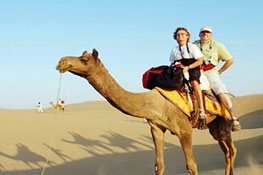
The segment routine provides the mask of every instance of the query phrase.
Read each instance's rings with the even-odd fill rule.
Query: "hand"
[[[189,68],[189,66],[184,66],[183,69],[183,73],[184,73],[188,72]]]

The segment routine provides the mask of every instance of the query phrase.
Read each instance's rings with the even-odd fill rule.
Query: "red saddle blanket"
[[[157,87],[154,88],[163,96],[173,104],[177,107],[191,119],[191,113],[194,111],[192,106],[189,100],[188,95],[186,92],[184,92],[176,90],[167,90]],[[221,116],[227,119],[231,118],[229,113],[218,101],[215,96],[211,95],[208,95],[211,94],[213,94],[211,90],[207,91],[210,93],[208,94],[205,94],[204,93],[205,107],[205,111],[208,113]]]

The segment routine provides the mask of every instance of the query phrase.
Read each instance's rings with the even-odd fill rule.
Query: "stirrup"
[[[202,119],[203,120],[207,118],[207,116],[204,109],[200,109],[199,112],[199,119]]]

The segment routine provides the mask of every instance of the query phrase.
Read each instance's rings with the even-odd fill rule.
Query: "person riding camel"
[[[182,27],[178,27],[174,33],[174,39],[178,42],[178,46],[171,50],[170,59],[172,65],[176,65],[179,61],[183,66],[183,71],[184,73],[188,72],[189,74],[189,80],[192,87],[194,91],[195,97],[196,97],[199,109],[199,118],[202,119],[206,119],[207,117],[206,113],[205,113],[203,101],[202,94],[199,84],[200,84],[200,75],[201,77],[200,67],[203,63],[203,55],[199,48],[195,45],[191,43],[189,43],[190,38],[190,34],[187,29]]]
[[[194,43],[202,52],[204,56],[204,68],[203,66],[204,73],[208,80],[212,89],[214,92],[219,98],[222,104],[230,114],[231,115],[232,125],[232,129],[233,131],[237,131],[241,130],[241,125],[238,118],[236,116],[234,112],[232,102],[229,96],[228,95],[228,91],[225,85],[222,81],[220,77],[220,75],[232,65],[234,61],[233,58],[224,45],[212,39],[212,29],[209,27],[202,27],[199,34],[200,40],[195,41]],[[225,62],[223,66],[219,69],[217,67],[220,61],[224,61]]]

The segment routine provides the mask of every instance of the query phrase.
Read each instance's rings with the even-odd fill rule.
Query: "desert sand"
[[[0,131],[1,135],[0,154],[0,175],[38,175],[42,174],[49,175],[150,175],[154,174],[154,167],[155,155],[154,148],[148,124],[143,123],[143,119],[135,118],[124,114],[113,108],[107,101],[96,101],[77,104],[67,105],[65,113],[51,108],[44,108],[44,113],[37,113],[37,109],[27,110],[20,110],[0,109],[0,118],[1,124]],[[235,166],[235,175],[263,175],[263,94],[257,94],[248,96],[236,97],[233,99],[236,112],[240,117],[243,129],[238,132],[232,132],[233,139],[238,151]],[[193,133],[193,148],[200,175],[220,175],[224,174],[224,155],[216,141],[212,138],[207,130],[202,131],[195,129]],[[185,159],[177,137],[170,134],[170,132],[166,132],[165,139],[165,155],[166,175],[174,175],[187,174],[185,166]]]

